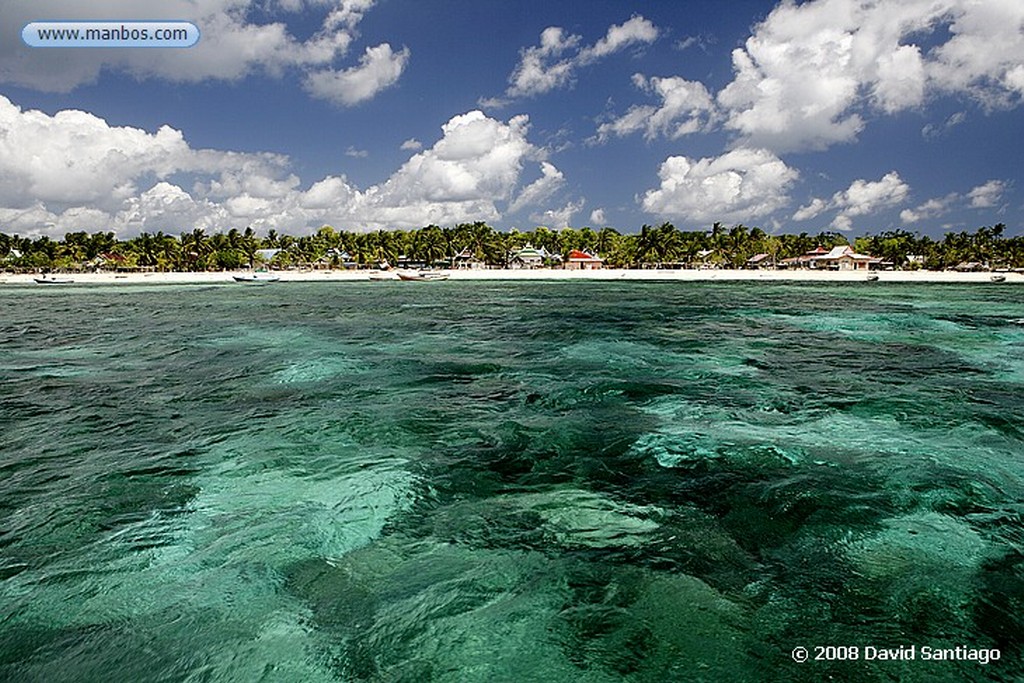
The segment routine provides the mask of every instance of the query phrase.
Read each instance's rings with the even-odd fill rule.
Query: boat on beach
[[[402,271],[398,272],[398,277],[404,281],[433,281],[446,280],[450,277],[449,273],[443,271],[421,270],[416,271]]]
[[[254,272],[238,275],[234,275],[233,278],[235,282],[246,284],[267,284],[280,281],[280,276],[266,272]]]
[[[993,274],[990,278],[993,283],[1000,283],[1005,282],[1006,276],[1002,274]]]
[[[44,276],[40,278],[34,278],[34,280],[37,284],[48,285],[55,285],[72,284],[75,280],[68,278],[60,278],[53,276],[48,277]]]
[[[389,271],[373,271],[368,276],[369,280],[374,281],[385,281],[396,280],[397,278],[396,273]]]

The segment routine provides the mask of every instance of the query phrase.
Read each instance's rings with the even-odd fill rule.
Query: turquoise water
[[[26,681],[815,681],[819,680],[1010,681],[1024,677],[1024,289],[1003,286],[789,285],[783,283],[388,283],[241,286],[0,288],[0,679]],[[999,649],[998,662],[921,660],[924,647]],[[792,661],[794,647],[860,647],[856,661]],[[865,647],[916,647],[914,661],[867,660]]]

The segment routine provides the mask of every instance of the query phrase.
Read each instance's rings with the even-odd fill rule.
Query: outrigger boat
[[[255,272],[238,275],[234,275],[233,278],[236,282],[247,284],[267,284],[280,281],[280,276],[266,272]]]
[[[53,276],[50,277],[44,276],[40,278],[34,278],[34,280],[37,284],[52,285],[72,284],[74,281],[69,278],[60,278]]]
[[[438,271],[421,270],[419,271],[402,271],[398,272],[398,277],[404,281],[432,281],[447,280],[450,276],[448,272]]]
[[[381,270],[369,273],[368,278],[372,281],[383,281],[396,280],[397,276],[394,272]]]

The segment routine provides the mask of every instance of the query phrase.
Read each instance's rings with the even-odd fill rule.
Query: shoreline
[[[466,269],[448,271],[451,280],[505,281],[613,281],[772,282],[869,283],[868,273],[863,271],[763,270],[675,270],[611,269],[588,270],[534,269]],[[74,280],[69,286],[84,285],[197,284],[236,284],[232,276],[252,271],[225,271],[218,272],[91,273],[59,274],[55,276]],[[991,278],[995,275],[1005,276],[1005,281],[999,284],[1024,284],[1024,273],[959,272],[953,271],[871,271],[879,279],[869,284],[900,283],[959,283],[996,284]],[[321,271],[273,271],[281,282],[369,282],[372,270],[325,270]],[[21,285],[36,285],[35,278],[43,276],[36,274],[0,274],[0,286]]]

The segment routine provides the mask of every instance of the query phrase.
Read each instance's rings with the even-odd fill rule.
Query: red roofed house
[[[569,251],[563,263],[563,269],[587,270],[602,269],[604,260],[588,252],[573,249]]]

